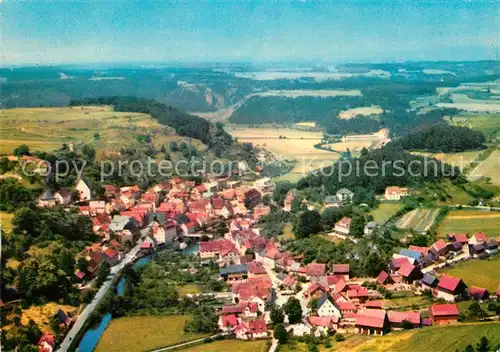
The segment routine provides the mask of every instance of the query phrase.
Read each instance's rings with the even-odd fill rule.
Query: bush
[[[342,334],[337,334],[335,335],[335,339],[337,342],[341,342],[345,340],[345,336]]]
[[[203,343],[212,343],[214,340],[211,338],[205,338],[203,341]]]

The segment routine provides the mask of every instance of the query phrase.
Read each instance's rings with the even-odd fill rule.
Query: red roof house
[[[309,276],[324,276],[325,274],[325,264],[313,263],[311,263],[306,266],[307,274]]]
[[[430,318],[433,322],[435,324],[439,325],[443,325],[455,323],[458,321],[458,317],[459,313],[458,306],[455,304],[433,304],[430,309]]]
[[[469,294],[473,299],[478,300],[484,300],[489,298],[489,293],[487,289],[475,286],[471,286],[469,290]]]
[[[355,325],[357,333],[363,334],[378,335],[383,335],[388,329],[389,324],[386,312],[385,310],[371,309],[366,309],[357,312]]]

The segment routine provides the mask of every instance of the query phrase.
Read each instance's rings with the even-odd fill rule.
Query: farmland
[[[237,138],[241,142],[250,142],[256,146],[265,148],[278,156],[279,158],[289,160],[297,160],[296,165],[289,175],[304,176],[307,172],[327,166],[339,159],[339,154],[337,153],[317,149],[313,146],[320,142],[323,135],[321,132],[303,131],[286,128],[265,127],[261,128],[237,127],[228,128],[228,131],[232,136]]]
[[[65,306],[52,302],[39,306],[32,306],[27,309],[23,309],[21,316],[21,322],[24,326],[28,324],[29,320],[33,320],[40,328],[44,332],[50,332],[52,331],[50,323],[53,317],[59,309],[62,309],[63,311],[72,313],[77,311],[79,307]]]
[[[104,351],[108,352],[119,351],[145,351],[179,343],[206,337],[208,334],[192,333],[188,333],[184,332],[184,323],[190,318],[187,316],[137,316],[133,317],[124,317],[111,320],[110,324],[102,336],[96,348],[97,352]]]
[[[178,291],[180,296],[185,296],[189,294],[197,294],[201,292],[201,290],[199,286],[195,284],[188,284],[184,285],[180,285],[176,287]]]
[[[151,135],[153,143],[158,145],[179,137],[172,137],[173,129],[162,125],[146,114],[122,112],[115,112],[109,107],[84,106],[84,107],[42,108],[20,108],[1,111],[2,116],[0,130],[0,135],[3,139],[0,153],[12,154],[13,149],[22,144],[26,144],[33,150],[50,151],[61,147],[63,143],[73,143],[76,148],[84,144],[88,144],[96,148],[99,157],[105,152],[118,152],[120,148],[137,146],[141,143],[135,139],[141,135]]]
[[[460,263],[451,267],[446,268],[441,272],[454,276],[462,278],[469,287],[473,285],[485,288],[492,292],[494,292],[500,285],[500,276],[497,274],[500,273],[500,256],[495,256],[491,258],[483,260],[473,260]]]
[[[500,113],[492,113],[490,114],[461,114],[452,118],[454,119],[447,119],[451,124],[459,126],[464,126],[475,130],[482,131],[487,137],[491,136],[495,137],[500,137]]]
[[[339,114],[339,118],[344,119],[350,119],[360,115],[366,116],[373,115],[378,115],[382,113],[384,111],[378,106],[372,106],[370,107],[362,107],[354,108],[340,112]]]
[[[499,225],[500,219],[500,213],[496,212],[489,212],[470,210],[455,210],[449,212],[445,219],[440,223],[437,229],[438,237],[444,237],[449,233],[466,233],[471,234],[475,232],[483,232],[490,237],[495,237],[500,235]]]
[[[382,225],[386,223],[389,218],[402,208],[402,204],[398,203],[380,203],[376,209],[371,211],[370,214],[374,217],[374,221],[379,225]]]
[[[469,172],[469,180],[476,180],[485,177],[489,178],[493,184],[500,186],[500,150],[496,150],[491,153],[489,157],[483,161],[479,163],[479,165]]]
[[[327,97],[350,96],[361,96],[362,94],[360,90],[326,90],[318,89],[320,90],[302,89],[296,90],[271,90],[263,92],[252,94],[254,96],[264,96],[262,97],[275,96],[293,98],[305,96],[320,97]]]
[[[415,209],[401,217],[396,223],[396,227],[403,230],[407,230],[412,229],[418,232],[424,232],[428,230],[433,224],[435,220],[439,213],[439,209],[425,209],[421,208],[419,209]]]
[[[197,352],[264,352],[268,350],[268,340],[245,341],[237,340],[223,340],[219,341],[216,341],[212,343],[199,345],[197,346],[185,349],[182,349],[182,351]]]
[[[412,152],[412,154],[424,156],[437,159],[447,164],[458,167],[462,170],[468,166],[477,159],[481,152],[482,151],[466,151],[468,152],[452,153],[438,153],[416,152]]]

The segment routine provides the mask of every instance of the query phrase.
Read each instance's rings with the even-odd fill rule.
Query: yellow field
[[[29,308],[22,311],[21,318],[21,323],[26,326],[31,318],[43,332],[52,332],[51,328],[50,323],[53,317],[60,308],[65,312],[74,313],[78,312],[78,307],[75,307],[66,305],[62,305],[52,302],[51,302],[41,306],[32,306]]]
[[[323,136],[322,132],[304,131],[296,130],[288,128],[274,128],[270,127],[266,128],[234,128],[227,129],[230,134],[241,142],[250,142],[256,146],[264,148],[279,156],[280,158],[290,160],[296,160],[296,167],[289,173],[293,175],[303,176],[310,171],[331,165],[335,161],[339,159],[339,154],[314,148],[314,145],[320,142]],[[280,139],[279,136],[287,137]]]
[[[73,142],[75,149],[86,144],[96,147],[99,157],[103,152],[112,153],[116,152],[123,147],[133,147],[139,144],[136,140],[136,135],[153,135],[153,143],[158,136],[167,136],[173,132],[169,127],[161,125],[147,114],[123,112],[115,112],[109,107],[85,106],[87,107],[31,108],[23,108],[0,110],[0,135],[2,142],[0,149],[0,153],[12,154],[13,149],[22,144],[26,144],[33,150],[50,151],[61,147],[63,143]]]
[[[222,340],[206,344],[199,345],[191,348],[182,349],[182,351],[197,352],[264,352],[268,351],[267,340],[246,341],[236,340]]]
[[[489,177],[492,183],[500,186],[500,150],[495,150],[487,159],[483,161],[469,173],[469,179],[476,180],[482,177]]]
[[[498,224],[500,223],[500,212],[491,212],[468,210],[455,210],[450,212],[446,217],[439,225],[437,229],[438,237],[446,237],[448,233],[466,233],[471,234],[475,232],[484,232],[489,237],[495,237],[500,236],[500,228]]]
[[[180,296],[184,296],[188,294],[197,294],[201,292],[201,290],[199,286],[195,284],[187,284],[185,285],[180,286],[176,286],[177,291],[178,291]]]
[[[135,351],[139,352],[152,350],[158,348],[198,339],[208,336],[207,334],[189,333],[184,332],[184,324],[191,318],[188,316],[135,316],[112,319],[108,327],[102,336],[95,350],[97,352],[108,352]]]
[[[384,111],[378,106],[373,106],[369,107],[360,107],[354,108],[340,112],[339,114],[339,118],[344,119],[350,119],[355,117],[361,115],[365,116],[375,114],[377,115],[382,113]]]

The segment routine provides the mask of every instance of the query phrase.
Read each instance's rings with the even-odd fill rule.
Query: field
[[[430,157],[441,161],[447,164],[458,167],[462,170],[468,166],[477,159],[481,151],[466,151],[468,152],[452,153],[438,153],[416,152],[412,152],[412,154]]]
[[[460,263],[451,267],[448,267],[441,271],[443,273],[462,278],[469,287],[473,285],[485,288],[494,293],[499,286],[500,288],[500,256],[498,255],[486,260],[472,260]]]
[[[491,179],[491,183],[495,184],[500,186],[500,150],[494,150],[488,158],[481,162],[479,165],[469,172],[469,180],[476,180],[483,177],[488,177]]]
[[[156,140],[157,137],[174,138],[167,135],[173,133],[169,127],[161,125],[147,114],[122,112],[115,112],[109,107],[89,107],[35,108],[21,108],[4,110],[0,111],[1,116],[0,135],[2,142],[0,149],[0,153],[12,154],[13,149],[22,144],[26,144],[33,150],[50,151],[61,147],[63,143],[73,142],[75,148],[85,144],[95,147],[100,157],[104,152],[115,153],[123,147],[133,147],[140,144],[135,138],[140,135],[151,134],[154,144],[164,143],[164,140]]]
[[[204,344],[189,348],[183,349],[181,351],[198,352],[264,352],[268,351],[267,342],[270,340],[243,341],[239,340],[224,340],[220,341],[216,341],[208,344]]]
[[[296,166],[289,174],[289,176],[296,176],[298,179],[313,170],[328,166],[335,161],[339,159],[339,154],[314,148],[314,145],[320,142],[323,136],[322,132],[303,131],[286,128],[278,128],[266,127],[260,128],[232,127],[227,130],[233,137],[237,137],[239,142],[251,142],[256,146],[264,148],[272,152],[282,159],[291,160],[296,160]],[[281,136],[286,138],[279,138]]]
[[[428,230],[433,224],[435,220],[439,213],[439,209],[423,209],[421,208],[413,210],[402,217],[396,222],[396,226],[400,229],[406,230],[413,229],[419,232],[424,232]]]
[[[374,337],[350,349],[344,349],[347,351],[374,351],[378,352],[386,351],[401,352],[412,351],[435,352],[462,351],[468,344],[475,345],[483,335],[489,339],[491,345],[495,345],[500,343],[500,323],[496,322],[490,323],[471,323],[446,326],[438,326],[413,330],[390,334],[382,337]]]
[[[178,291],[180,296],[184,296],[188,294],[197,294],[201,292],[201,290],[199,286],[195,284],[187,284],[185,285],[180,286],[176,286],[177,291]]]
[[[1,228],[7,232],[11,232],[12,230],[12,219],[14,215],[13,214],[1,211],[0,212],[0,222]]]
[[[190,318],[187,316],[137,316],[133,317],[124,317],[112,320],[102,336],[96,348],[96,352],[142,351],[146,351],[170,345],[206,337],[208,334],[190,333],[184,333],[184,323]]]
[[[362,94],[360,90],[333,90],[325,89],[327,90],[318,89],[320,90],[302,89],[298,89],[296,90],[271,90],[263,92],[252,94],[252,96],[260,96],[265,97],[274,96],[278,96],[290,98],[303,97],[301,96],[324,97],[350,96],[361,96]]]
[[[500,113],[493,113],[491,114],[461,114],[452,118],[454,119],[448,120],[451,124],[459,126],[464,126],[476,130],[481,131],[487,136],[500,136]]]
[[[377,208],[377,209],[371,211],[370,214],[374,217],[374,221],[379,225],[384,225],[391,216],[393,215],[402,208],[402,205],[398,203],[381,203]]]
[[[373,115],[378,115],[382,113],[384,111],[378,106],[373,106],[369,107],[359,107],[350,109],[339,113],[339,118],[344,119],[350,119],[360,115],[366,116]]]
[[[455,210],[449,212],[445,219],[440,223],[437,229],[438,237],[445,237],[449,233],[466,233],[471,234],[475,232],[484,232],[489,237],[495,237],[500,235],[500,229],[498,224],[500,223],[500,212],[490,212],[470,210]]]
[[[51,319],[56,313],[60,309],[66,312],[77,312],[78,307],[69,306],[65,305],[61,305],[51,302],[41,306],[32,306],[27,309],[22,310],[21,319],[21,323],[26,326],[31,318],[39,327],[43,332],[51,332],[52,330],[50,324]]]

